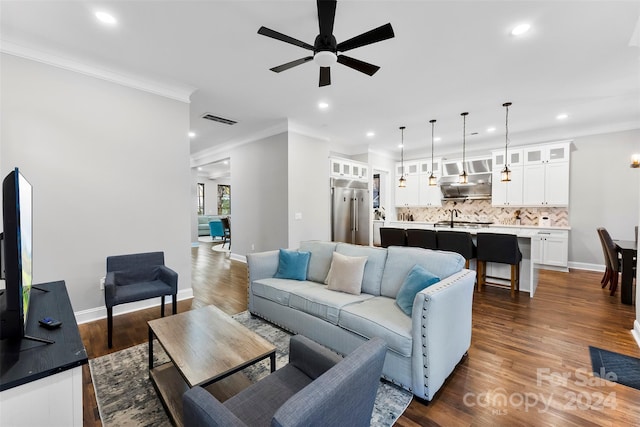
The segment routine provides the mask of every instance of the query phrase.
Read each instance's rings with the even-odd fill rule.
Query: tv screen
[[[32,281],[32,186],[20,172],[17,167],[3,180],[3,229],[4,257],[3,262],[5,281],[5,290],[2,296],[2,304],[0,308],[0,338],[18,339],[23,337],[27,319]]]

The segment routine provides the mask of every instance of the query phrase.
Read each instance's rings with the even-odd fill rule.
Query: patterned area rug
[[[170,427],[171,424],[148,377],[148,344],[145,343],[101,357],[89,360],[90,368],[103,427],[130,426],[154,426]],[[380,427],[393,425],[411,402],[412,394],[386,382],[381,381],[373,411],[371,426]],[[251,317],[247,311],[233,316],[236,320],[274,344],[277,348],[276,367],[280,368],[288,362],[289,333],[274,326],[256,317]],[[253,382],[269,374],[268,361],[263,361],[242,371]],[[168,357],[162,350],[161,345],[154,345],[154,365],[169,361]]]
[[[598,376],[604,379],[631,387],[640,390],[640,359],[633,357],[591,346],[589,346],[589,350],[592,363],[592,368],[594,375]]]

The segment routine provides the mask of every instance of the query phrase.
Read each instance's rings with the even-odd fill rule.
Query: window
[[[205,184],[203,183],[198,183],[198,215],[204,215],[205,211]]]
[[[378,174],[374,174],[373,179],[373,208],[376,209],[380,207],[380,175]]]
[[[218,215],[231,215],[230,208],[230,185],[222,185],[218,184]]]

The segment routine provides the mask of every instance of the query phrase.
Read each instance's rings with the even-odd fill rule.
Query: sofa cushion
[[[333,253],[336,247],[336,243],[319,241],[306,241],[300,243],[300,250],[311,252],[307,275],[308,280],[320,283],[324,283],[330,267]]]
[[[339,243],[336,248],[336,252],[349,256],[367,256],[367,262],[365,266],[364,274],[362,284],[362,292],[376,296],[380,295],[381,282],[387,256],[387,250],[383,248],[379,248],[343,243]]]
[[[328,290],[343,292],[358,295],[361,293],[362,282],[365,266],[367,262],[367,257],[350,257],[334,251],[330,269],[327,275],[325,282],[328,286]]]
[[[436,276],[420,265],[415,265],[410,271],[398,292],[396,299],[396,303],[401,310],[409,316],[412,316],[412,307],[416,294],[422,290],[440,281],[440,278]]]
[[[290,279],[302,281],[306,280],[307,276],[307,270],[310,257],[310,252],[299,251],[283,249],[279,249],[279,262],[278,269],[274,277],[285,279]]]
[[[292,288],[289,299],[289,306],[293,308],[314,316],[336,325],[339,317],[339,313],[342,308],[351,304],[362,302],[373,297],[368,294],[355,295],[329,290],[326,286],[309,282],[301,282],[304,283],[311,283],[310,287]]]
[[[465,264],[465,259],[459,254],[452,252],[439,251],[413,247],[403,247],[391,246],[387,248],[387,257],[381,285],[381,295],[392,298],[396,297],[399,290],[410,270],[417,264],[423,267],[438,277],[443,279],[462,270]]]
[[[289,306],[290,292],[295,289],[301,289],[310,287],[315,285],[314,283],[305,281],[299,281],[287,279],[271,278],[266,278],[253,281],[251,288],[251,292],[256,296],[261,297],[285,306]]]
[[[388,348],[405,357],[412,357],[412,338],[411,333],[412,321],[395,303],[395,299],[379,296],[367,300],[358,304],[348,305],[341,310],[338,323],[339,326],[366,338],[381,337],[386,341]]]

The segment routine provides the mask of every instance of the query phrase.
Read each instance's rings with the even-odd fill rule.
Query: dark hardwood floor
[[[522,294],[512,300],[508,290],[489,287],[474,296],[472,345],[469,352],[431,402],[415,399],[395,425],[403,427],[492,425],[507,426],[529,425],[596,426],[640,426],[640,391],[622,385],[606,382],[592,375],[588,346],[594,346],[640,358],[640,350],[630,333],[635,317],[635,307],[621,304],[619,295],[610,297],[607,289],[600,289],[601,273],[573,270],[569,273],[545,271],[541,273],[538,290],[533,300]],[[201,243],[199,248],[192,248],[192,283],[194,299],[177,303],[180,312],[212,303],[231,315],[246,310],[247,269],[245,264],[231,260],[222,253],[210,251],[211,244]],[[106,344],[106,319],[80,325],[80,332],[90,359],[147,341],[147,321],[160,317],[159,307],[114,317],[114,349],[108,350]],[[83,370],[84,426],[101,426],[88,365]]]

